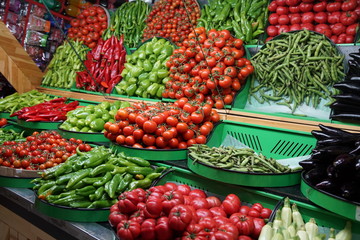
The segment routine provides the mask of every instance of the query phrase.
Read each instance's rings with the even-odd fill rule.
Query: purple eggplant
[[[341,154],[334,160],[332,165],[333,165],[338,172],[341,172],[350,173],[354,171],[355,171],[355,156],[350,154]]]
[[[310,183],[310,184],[314,186],[318,183],[325,179],[327,175],[326,174],[326,170],[325,168],[317,167],[310,170],[304,174],[304,179]]]
[[[339,184],[335,181],[337,180],[331,179],[325,179],[323,180],[314,186],[318,189],[323,190],[330,193],[334,194],[338,194],[339,192]]]

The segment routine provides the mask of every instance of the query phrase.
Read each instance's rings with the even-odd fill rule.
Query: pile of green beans
[[[283,33],[281,38],[271,40],[265,44],[258,53],[253,56],[251,60],[255,69],[256,77],[260,85],[254,86],[254,78],[250,92],[249,97],[253,96],[259,103],[274,101],[278,104],[287,106],[294,112],[298,106],[304,104],[312,106],[316,109],[322,99],[330,100],[332,94],[331,89],[334,83],[341,81],[345,75],[343,63],[344,57],[338,50],[325,36],[306,30],[290,33]],[[272,94],[264,94],[270,90]],[[256,93],[259,92],[260,96]]]
[[[189,155],[192,160],[193,158],[193,163],[199,162],[219,168],[242,172],[263,173],[286,173],[299,170],[290,168],[281,164],[272,158],[268,158],[261,154],[256,154],[253,149],[247,148],[243,148],[239,149],[232,147],[210,147],[206,145],[201,145],[195,144],[189,148]]]
[[[127,2],[121,5],[111,17],[110,27],[105,30],[102,36],[103,39],[106,40],[112,36],[121,37],[119,36],[124,35],[124,42],[128,47],[133,48],[137,47],[140,42],[142,37],[143,31],[146,25],[146,20],[148,15],[150,11],[150,6],[142,0],[135,0],[137,1]]]
[[[11,114],[25,107],[27,107],[39,104],[52,99],[53,98],[49,96],[36,90],[32,90],[22,94],[17,93],[17,92],[6,97],[0,100],[0,112],[7,112]]]

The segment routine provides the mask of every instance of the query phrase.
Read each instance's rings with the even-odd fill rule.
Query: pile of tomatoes
[[[144,31],[143,36],[143,40],[146,40],[155,36],[159,36],[164,37],[169,39],[179,46],[182,46],[182,42],[191,31],[192,27],[195,27],[197,23],[197,20],[200,16],[200,9],[196,1],[196,0],[160,0],[155,2],[152,8],[152,11],[150,12],[146,21],[147,25]]]
[[[6,167],[27,169],[28,170],[41,170],[55,166],[67,160],[67,158],[76,153],[76,148],[78,147],[80,151],[91,151],[91,146],[82,142],[82,140],[72,138],[68,140],[63,138],[56,131],[43,131],[41,132],[35,132],[30,136],[26,137],[26,141],[23,142],[9,141],[4,142],[0,147],[0,165]]]
[[[206,144],[207,136],[213,128],[213,124],[219,121],[220,117],[216,110],[213,110],[210,104],[200,104],[195,101],[190,101],[186,98],[182,98],[174,103],[157,103],[152,105],[144,103],[133,103],[131,107],[119,109],[115,117],[116,123],[107,122],[104,126],[105,130],[104,135],[111,140],[119,144],[137,148],[160,149],[184,149],[194,144]]]
[[[200,27],[188,35],[188,38],[183,41],[183,45],[180,49],[175,49],[170,59],[166,64],[170,72],[170,79],[166,84],[166,88],[163,94],[163,98],[178,98],[186,97],[192,100],[196,100],[201,103],[205,102],[219,109],[224,108],[224,106],[233,102],[236,92],[240,90],[246,79],[254,70],[254,68],[249,60],[243,57],[245,52],[242,40],[233,38],[228,30],[224,30],[218,31],[213,29],[206,32],[205,28]]]
[[[360,0],[348,0],[344,1],[340,0],[332,1],[320,1],[308,0],[304,1],[296,0],[274,0],[269,4],[268,8],[271,13],[269,16],[268,20],[270,24],[267,29],[268,39],[269,40],[273,37],[283,32],[305,29],[311,30],[325,35],[335,43],[339,44],[344,43],[353,43],[360,18]]]
[[[71,23],[71,28],[69,28],[68,33],[69,38],[78,40],[82,41],[86,45],[91,48],[95,47],[99,38],[100,38],[104,31],[108,26],[108,20],[105,11],[102,7],[98,6],[90,6],[82,11],[76,18],[71,20],[70,25]]]
[[[264,219],[268,219],[272,212],[270,208],[265,208],[259,203],[255,203],[250,207],[242,204],[238,196],[234,194],[227,195],[223,201],[214,196],[207,196],[204,191],[197,189],[192,189],[187,185],[178,185],[169,182],[165,184],[153,187],[146,191],[140,188],[124,193],[119,196],[119,201],[110,208],[109,222],[115,228],[120,239],[126,240],[139,239],[149,240],[158,239],[164,240],[177,239],[187,240],[196,239],[200,240],[211,239],[248,240],[257,239],[260,233],[262,228],[265,224]]]

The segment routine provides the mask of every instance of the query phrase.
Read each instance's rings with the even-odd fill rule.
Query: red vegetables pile
[[[152,8],[152,11],[150,12],[146,21],[147,25],[144,30],[143,37],[143,41],[153,37],[158,36],[164,37],[169,39],[179,46],[182,46],[182,42],[191,31],[192,27],[196,27],[197,20],[200,16],[200,8],[195,0],[160,0],[155,2]],[[191,22],[189,20],[188,15],[189,13]]]
[[[104,135],[111,140],[116,142],[121,145],[125,145],[139,148],[162,149],[169,149],[186,148],[194,144],[202,144],[206,143],[206,136],[210,133],[213,128],[213,123],[218,122],[220,117],[216,110],[213,110],[211,105],[203,103],[200,107],[199,102],[189,101],[185,97],[173,103],[157,103],[153,105],[142,103],[133,103],[131,107],[119,109],[115,117],[116,123],[107,122],[104,126],[105,130]]]
[[[79,105],[78,101],[74,101],[66,104],[67,98],[63,97],[48,101],[29,107],[25,107],[18,111],[12,114],[11,117],[17,116],[19,120],[20,119],[28,121],[26,122],[35,121],[48,121],[53,122],[62,121],[66,120],[66,116],[67,112],[75,109]]]
[[[94,48],[97,42],[101,37],[104,31],[108,26],[108,20],[105,11],[102,7],[98,6],[91,6],[81,11],[77,18],[71,20],[70,25],[71,23],[71,28],[69,28],[68,33],[69,38],[81,40],[84,44],[90,48]]]
[[[323,34],[330,38],[333,42],[338,44],[345,43],[353,43],[355,38],[356,30],[359,25],[358,21],[360,18],[360,0],[332,1],[319,1],[309,0],[305,1],[295,0],[274,0],[269,4],[268,8],[271,13],[268,19],[270,24],[267,29],[267,33],[269,36],[268,40],[281,33],[295,30],[306,29],[318,32]]]
[[[228,30],[215,31],[214,29],[207,32],[204,27],[199,27],[193,32],[189,34],[188,38],[184,40],[181,48],[174,50],[173,54],[167,64],[170,70],[170,79],[166,84],[166,88],[163,94],[163,98],[177,98],[186,97],[193,100],[196,100],[201,103],[205,102],[220,109],[224,107],[224,104],[231,104],[237,91],[239,91],[246,79],[254,70],[249,60],[243,57],[245,52],[242,40],[233,38]]]
[[[98,42],[97,46],[87,53],[87,58],[84,62],[85,66],[90,71],[85,70],[81,72],[77,72],[76,83],[76,88],[82,88],[89,91],[95,91],[99,92],[110,93],[114,87],[122,78],[120,74],[124,68],[125,59],[126,51],[123,45],[123,37],[121,37],[119,41],[115,36],[113,36],[105,41],[101,39]],[[88,74],[90,73],[92,77]]]
[[[54,131],[43,131],[41,132],[35,132],[30,136],[26,137],[26,141],[21,142],[9,141],[5,141],[0,147],[0,165],[6,167],[21,168],[29,170],[41,170],[55,166],[67,160],[67,158],[76,153],[76,149],[78,146],[80,151],[90,151],[91,149],[90,145],[82,143],[82,140],[73,138],[69,140],[61,137],[60,134]]]
[[[159,239],[163,240],[178,239],[188,240],[193,239],[239,239],[246,240],[257,239],[264,224],[264,219],[269,218],[272,211],[268,208],[264,208],[260,203],[256,203],[249,207],[242,204],[238,196],[231,194],[227,195],[223,201],[214,196],[207,196],[204,191],[197,189],[192,189],[187,185],[178,185],[169,182],[165,184],[153,187],[146,191],[140,188],[124,193],[119,196],[119,201],[112,206],[110,210],[109,220],[111,225],[115,228],[120,239],[126,240],[139,239],[147,240],[150,239]]]

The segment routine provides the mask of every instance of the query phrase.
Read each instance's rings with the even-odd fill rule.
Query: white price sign
[[[356,208],[355,219],[358,221],[360,221],[360,206],[357,206]]]

